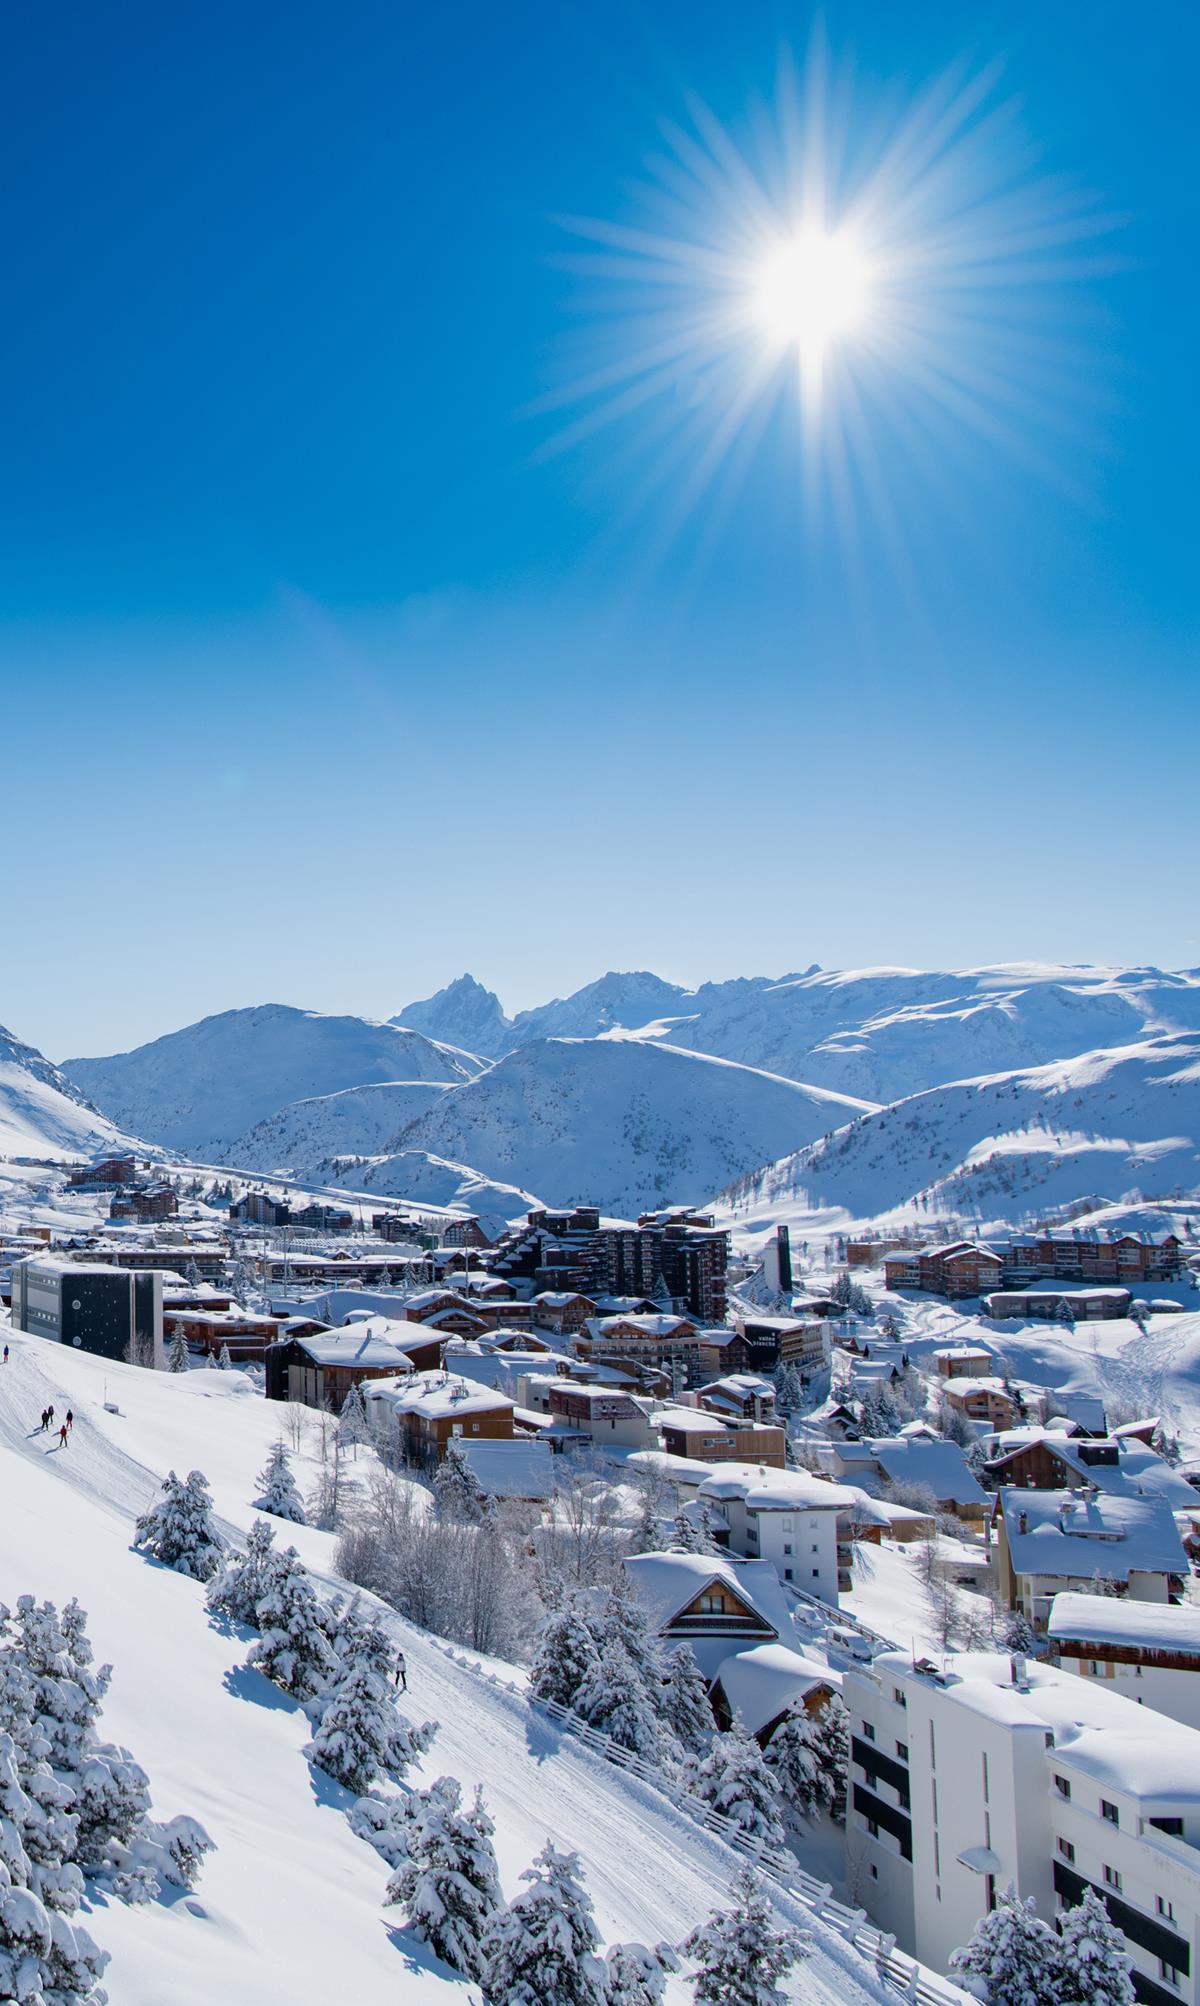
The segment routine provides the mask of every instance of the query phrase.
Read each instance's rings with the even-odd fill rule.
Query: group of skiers
[[[58,1430],[60,1448],[66,1448],[73,1425],[73,1412],[69,1409]],[[41,1433],[52,1432],[55,1419],[55,1410],[52,1403],[42,1411],[41,1422]]]

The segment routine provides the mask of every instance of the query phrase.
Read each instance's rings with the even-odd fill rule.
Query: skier
[[[48,1409],[43,1409],[41,1416],[41,1432],[47,1432],[49,1421]]]
[[[66,1447],[68,1438],[68,1430],[65,1421],[61,1426],[59,1431],[60,1439],[60,1447]]]
[[[398,1690],[407,1692],[407,1680],[406,1663],[403,1651],[399,1650],[397,1654],[394,1676],[394,1686]]]
[[[47,1409],[48,1418],[50,1423],[53,1424],[55,1416],[55,1412],[53,1404],[50,1404]]]
[[[6,1342],[3,1349],[3,1360],[4,1364],[7,1364],[9,1360],[9,1347]]]
[[[67,1431],[70,1431],[73,1426],[73,1414],[71,1410],[68,1410],[65,1424]]]

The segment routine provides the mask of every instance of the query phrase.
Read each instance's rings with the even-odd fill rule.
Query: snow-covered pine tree
[[[218,1569],[226,1545],[211,1523],[212,1498],[204,1475],[194,1470],[182,1481],[172,1470],[162,1484],[162,1498],[137,1520],[133,1545],[149,1553],[163,1564],[200,1581],[209,1581]]]
[[[433,1497],[435,1517],[443,1523],[480,1524],[485,1516],[485,1498],[481,1487],[469,1468],[458,1441],[452,1438],[434,1478]]]
[[[177,1320],[174,1324],[167,1368],[170,1373],[185,1373],[191,1368],[184,1325]]]
[[[575,1711],[597,1731],[649,1763],[660,1763],[666,1750],[663,1729],[657,1709],[655,1693],[650,1690],[619,1639],[613,1635],[603,1643],[575,1697]]]
[[[232,1369],[232,1359],[227,1341],[223,1341],[221,1345],[217,1360],[218,1368],[225,1371]]]
[[[209,1611],[230,1621],[256,1628],[258,1603],[266,1588],[270,1566],[273,1560],[274,1528],[260,1519],[251,1526],[244,1553],[230,1557],[213,1578],[206,1598]]]
[[[558,1608],[551,1611],[542,1627],[530,1672],[529,1691],[534,1698],[555,1702],[569,1708],[574,1708],[579,1690],[595,1659],[598,1648],[596,1635],[586,1615],[580,1597],[571,1596]]]
[[[661,1647],[644,1611],[635,1598],[627,1575],[622,1569],[613,1585],[606,1592],[597,1628],[602,1641],[611,1637],[620,1643],[633,1664],[648,1692],[658,1696],[665,1670]]]
[[[596,1953],[598,1941],[590,1899],[581,1881],[578,1855],[557,1850],[550,1842],[521,1878],[527,1884],[507,1908],[500,1910],[490,1923],[483,1941],[482,1991],[487,2006],[605,2006],[606,1969]]]
[[[1061,2006],[1072,1980],[1064,1970],[1060,1939],[1053,1928],[1036,1915],[1034,1900],[1019,1900],[1011,1884],[999,1897],[995,1909],[981,1918],[968,1944],[951,1953],[950,1968],[982,1983],[988,2006]]]
[[[42,1823],[39,1811],[22,1785],[22,1755],[11,1735],[0,1732],[0,1998],[33,2002],[53,1999],[55,2006],[103,2006],[107,1996],[99,1984],[108,1956],[97,1948],[87,1931],[69,1921],[79,1901],[64,1899],[57,1911],[36,1892],[39,1873],[26,1849],[22,1835]],[[53,1782],[47,1764],[38,1765]]]
[[[1081,2006],[1133,2006],[1132,1959],[1124,1949],[1125,1939],[1119,1928],[1111,1921],[1103,1901],[1090,1886],[1085,1889],[1080,1903],[1058,1916],[1065,1996]]]
[[[638,1943],[612,1944],[606,1953],[607,1985],[606,2006],[661,2006],[667,1973],[679,1970],[678,1963],[671,1946],[659,1945],[651,1948]]]
[[[813,1723],[802,1704],[793,1704],[774,1732],[764,1752],[764,1758],[775,1780],[779,1797],[787,1809],[800,1817],[808,1817],[825,1807],[829,1801],[826,1780],[814,1746]]]
[[[305,1514],[299,1491],[292,1474],[288,1454],[283,1441],[279,1440],[271,1447],[264,1467],[257,1477],[260,1494],[254,1499],[254,1508],[279,1518],[299,1524],[306,1523]]]
[[[342,1447],[350,1449],[356,1457],[358,1447],[370,1443],[370,1426],[365,1402],[359,1385],[355,1384],[351,1389],[342,1407],[339,1419],[339,1439]]]
[[[733,1884],[734,1909],[715,1912],[680,1945],[681,1953],[699,1966],[693,1980],[695,2006],[784,2006],[785,1996],[778,1984],[809,1951],[810,1940],[804,1932],[775,1924],[767,1897],[748,1866],[742,1866]]]
[[[839,1694],[833,1692],[811,1721],[812,1743],[821,1776],[821,1787],[831,1816],[840,1822],[845,1816],[847,1780],[850,1750],[849,1714]]]
[[[706,1509],[702,1509],[698,1520],[689,1515],[688,1509],[681,1507],[675,1516],[668,1551],[713,1556],[721,1551],[712,1533],[710,1517]]]
[[[400,1779],[413,1761],[428,1748],[437,1729],[432,1722],[416,1729],[399,1711],[389,1685],[363,1657],[351,1664],[324,1702],[315,1734],[305,1750],[308,1760],[358,1795],[366,1791],[381,1774]]]
[[[715,1730],[715,1723],[707,1695],[707,1688],[690,1646],[684,1643],[669,1655],[667,1674],[661,1693],[662,1713],[672,1733],[685,1751],[698,1754],[706,1750]]]
[[[746,1732],[740,1714],[735,1714],[730,1730],[716,1735],[706,1756],[689,1766],[688,1782],[691,1793],[754,1839],[770,1847],[783,1847],[785,1836],[777,1801],[776,1782],[755,1739]]]
[[[287,1692],[303,1701],[315,1697],[328,1682],[334,1669],[333,1655],[319,1616],[317,1600],[294,1546],[270,1556],[266,1570],[266,1582],[257,1605],[256,1620],[262,1636],[251,1648],[247,1661]]]
[[[469,1979],[481,1979],[484,1967],[482,1944],[488,1926],[504,1905],[492,1839],[494,1827],[478,1790],[471,1810],[461,1810],[461,1787],[455,1778],[441,1778],[410,1802],[411,1827],[407,1854],[389,1883],[385,1900],[405,1904],[408,1931],[429,1945],[440,1958]]]

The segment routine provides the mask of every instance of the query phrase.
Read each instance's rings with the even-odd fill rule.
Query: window
[[[1183,1837],[1184,1833],[1184,1827],[1182,1818],[1177,1816],[1151,1817],[1149,1821],[1151,1826],[1172,1836]]]
[[[1119,1814],[1118,1807],[1110,1801],[1102,1799],[1100,1805],[1101,1815],[1108,1822],[1114,1826],[1119,1826]]]
[[[793,1570],[789,1567],[784,1569],[784,1579],[790,1581],[793,1577]]]
[[[897,1757],[901,1760],[907,1763],[909,1759],[909,1751],[908,1744],[898,1740],[895,1745]]]
[[[820,1571],[817,1567],[811,1570],[812,1579],[819,1579]]]
[[[876,1738],[876,1734],[875,1727],[870,1723],[864,1720],[862,1723],[863,1737],[869,1741],[874,1742]]]
[[[989,1782],[988,1759],[986,1751],[982,1755],[982,1792],[985,1805],[989,1800]]]
[[[1106,1863],[1103,1867],[1103,1878],[1106,1885],[1120,1893],[1122,1885],[1122,1879],[1119,1871]]]
[[[815,1554],[819,1552],[819,1544],[815,1541],[811,1543],[811,1552]]]
[[[903,1689],[897,1687],[893,1689],[893,1699],[895,1703],[902,1707],[906,1708],[906,1696]]]
[[[879,1835],[879,1828],[877,1822],[872,1818],[868,1817],[866,1821],[867,1829],[870,1836],[874,1839],[878,1839]]]
[[[1174,1922],[1173,1903],[1159,1894],[1156,1898],[1156,1907],[1158,1915]]]
[[[784,1542],[783,1547],[783,1552],[785,1556],[790,1556],[793,1552],[793,1546],[791,1542]]]
[[[1068,1779],[1056,1773],[1054,1780],[1057,1791],[1064,1800],[1071,1800],[1071,1785]]]
[[[877,1880],[878,1878],[878,1868],[874,1863],[870,1863],[868,1869],[870,1878]]]
[[[1061,1857],[1070,1864],[1075,1861],[1075,1845],[1065,1838],[1059,1837],[1057,1841],[1057,1849]]]
[[[1163,1959],[1159,1959],[1159,1971],[1161,1979],[1168,1985],[1176,1989],[1180,1989],[1181,1981],[1181,1974],[1179,1968]]]

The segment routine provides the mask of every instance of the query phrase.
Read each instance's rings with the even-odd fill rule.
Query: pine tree
[[[810,1939],[801,1930],[775,1926],[769,1902],[748,1866],[742,1866],[731,1888],[736,1906],[730,1911],[716,1911],[680,1945],[681,1953],[699,1965],[693,1982],[695,2006],[784,2006],[785,1997],[778,1984],[809,1951]]]
[[[305,1750],[308,1760],[356,1794],[364,1793],[380,1774],[398,1779],[431,1742],[436,1728],[430,1723],[417,1730],[399,1711],[392,1690],[365,1658],[358,1659],[336,1683],[324,1703],[316,1732]]]
[[[179,1320],[174,1323],[171,1348],[168,1359],[168,1371],[175,1374],[188,1372],[191,1367],[184,1326]]]
[[[821,1787],[831,1816],[840,1822],[845,1816],[847,1778],[850,1750],[849,1714],[839,1694],[833,1692],[811,1721],[812,1744],[822,1778]]]
[[[699,1753],[706,1749],[713,1736],[715,1726],[706,1686],[690,1646],[684,1643],[670,1654],[667,1676],[662,1689],[661,1702],[664,1717],[672,1732],[685,1751]]]
[[[764,1758],[775,1780],[779,1796],[788,1809],[802,1817],[811,1816],[828,1802],[823,1772],[814,1745],[813,1724],[802,1704],[793,1704],[774,1733],[764,1752]]]
[[[254,1500],[254,1508],[293,1523],[306,1524],[305,1514],[299,1491],[291,1472],[289,1456],[281,1439],[272,1446],[265,1464],[257,1479],[261,1494]]]
[[[405,1904],[409,1932],[428,1944],[441,1959],[468,1978],[478,1980],[484,1975],[483,1938],[503,1902],[492,1838],[494,1827],[478,1791],[470,1811],[461,1809],[461,1787],[455,1778],[442,1778],[410,1802],[411,1824],[407,1854],[389,1883],[386,1900]]]
[[[1033,1900],[1020,1901],[1011,1885],[999,1897],[995,1909],[981,1918],[968,1944],[952,1953],[950,1967],[968,1977],[980,1980],[985,1990],[987,2006],[1059,2006],[1072,1980],[1064,1970],[1061,1943],[1054,1929],[1037,1916]]]
[[[673,1952],[666,1944],[650,1948],[638,1943],[611,1945],[606,1954],[607,1982],[606,2006],[662,2006],[666,1974],[679,1968]]]
[[[443,1523],[480,1524],[485,1516],[485,1502],[483,1490],[468,1466],[458,1441],[452,1438],[434,1478],[433,1491],[434,1514]]]
[[[627,1576],[623,1569],[615,1584],[607,1591],[599,1622],[599,1634],[602,1641],[612,1637],[622,1646],[648,1692],[657,1695],[661,1687],[665,1671],[661,1646],[642,1607],[635,1599]]]
[[[218,1369],[229,1371],[232,1367],[232,1359],[227,1342],[223,1340],[218,1357]]]
[[[596,1636],[577,1597],[569,1597],[560,1608],[551,1611],[542,1627],[530,1672],[529,1691],[534,1698],[554,1702],[573,1709],[579,1690],[590,1670],[598,1649]]]
[[[294,1546],[271,1556],[264,1588],[257,1605],[256,1618],[262,1636],[252,1647],[247,1660],[281,1688],[301,1700],[313,1699],[329,1681],[335,1662],[320,1620],[317,1600]]]
[[[200,1581],[209,1581],[216,1572],[226,1545],[211,1523],[212,1497],[202,1472],[192,1471],[184,1482],[172,1470],[162,1484],[163,1497],[137,1520],[133,1545],[148,1552],[163,1564]]]
[[[675,1516],[668,1551],[712,1556],[718,1554],[721,1550],[712,1534],[710,1518],[706,1508],[701,1509],[699,1524],[690,1515],[686,1508],[681,1507]]]
[[[274,1528],[260,1519],[251,1526],[244,1553],[230,1558],[212,1579],[206,1600],[209,1611],[230,1621],[256,1628],[258,1603],[266,1588],[270,1566],[273,1560]]]
[[[690,1767],[688,1780],[691,1793],[745,1832],[748,1837],[775,1848],[783,1847],[785,1835],[777,1806],[775,1780],[755,1740],[746,1732],[740,1715],[735,1715],[730,1731],[715,1736],[707,1755]]]
[[[1066,1997],[1082,2006],[1133,2006],[1132,1958],[1125,1952],[1125,1936],[1110,1919],[1104,1903],[1091,1887],[1086,1887],[1079,1904],[1058,1917]]]
[[[598,1941],[590,1900],[580,1878],[578,1855],[560,1852],[550,1842],[521,1879],[528,1884],[490,1923],[482,1944],[482,1989],[486,2006],[604,2006],[606,1971],[596,1952]]]
[[[576,1695],[575,1710],[594,1729],[647,1762],[656,1763],[663,1759],[664,1739],[653,1695],[619,1639],[613,1636],[602,1645]]]
[[[370,1426],[365,1403],[360,1386],[356,1383],[351,1389],[343,1405],[339,1419],[339,1439],[342,1447],[352,1449],[356,1456],[358,1447],[370,1442]]]

